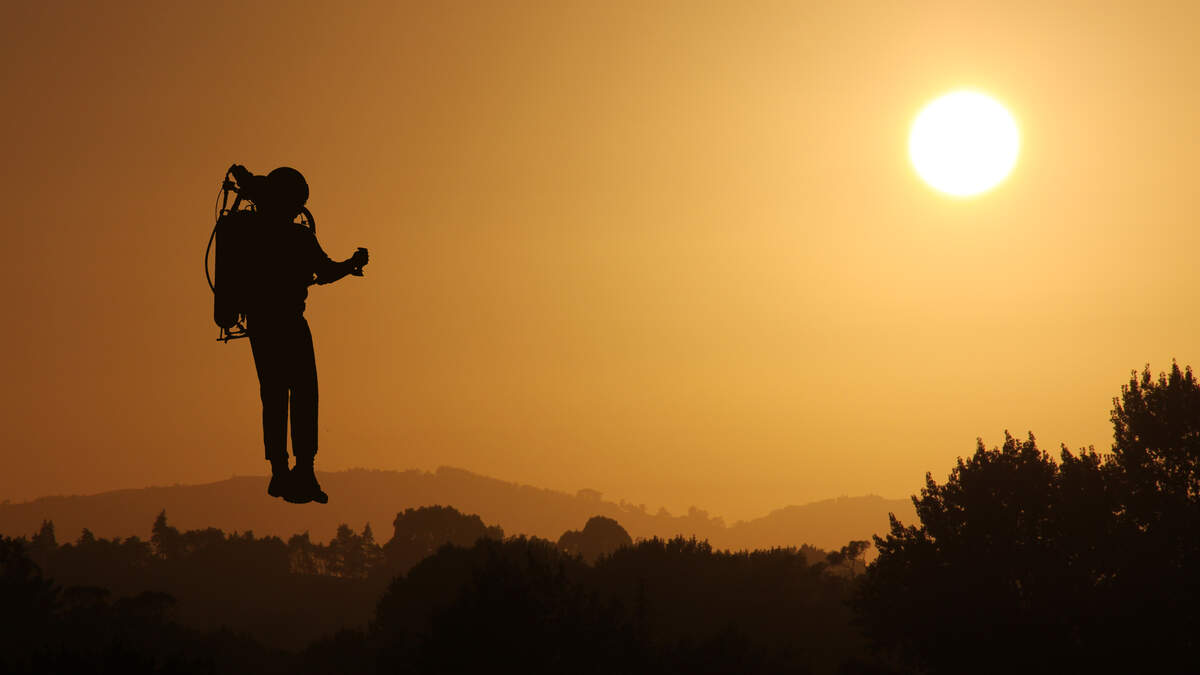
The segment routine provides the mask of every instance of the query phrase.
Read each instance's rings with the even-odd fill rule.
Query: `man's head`
[[[266,194],[260,197],[260,201],[257,205],[264,213],[280,215],[289,219],[294,218],[306,204],[309,194],[309,189],[306,181],[301,173],[292,167],[279,167],[268,174],[266,178]]]

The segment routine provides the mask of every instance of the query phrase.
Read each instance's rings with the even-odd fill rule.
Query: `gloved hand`
[[[363,247],[359,247],[351,257],[350,262],[353,268],[351,274],[358,276],[363,276],[363,272],[362,267],[369,262],[368,250]]]

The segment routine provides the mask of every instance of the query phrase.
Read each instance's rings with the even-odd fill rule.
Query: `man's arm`
[[[361,269],[368,261],[367,249],[359,248],[354,255],[344,261],[338,262],[333,261],[321,248],[314,235],[312,241],[315,249],[316,265],[316,277],[315,282],[322,285],[335,282],[350,274],[356,274],[361,276]]]

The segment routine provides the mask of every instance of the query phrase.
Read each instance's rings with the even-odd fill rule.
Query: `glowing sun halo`
[[[984,94],[967,90],[959,90],[944,95],[925,105],[913,123],[909,138],[909,153],[914,168],[924,181],[937,190],[958,197],[972,196],[990,189],[1007,177],[1015,165],[1019,147],[1019,133],[1014,119],[1002,105]]]

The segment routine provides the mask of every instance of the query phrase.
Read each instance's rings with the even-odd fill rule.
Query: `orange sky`
[[[940,479],[980,435],[990,445],[1032,429],[1046,448],[1110,445],[1110,401],[1133,368],[1200,363],[1195,168],[1200,152],[1200,4],[1142,2],[736,2],[714,3],[224,3],[22,3],[9,6],[0,32],[6,264],[0,499],[264,475],[256,382],[247,343],[218,344],[201,263],[219,180],[233,161],[259,172],[290,164],[307,174],[322,244],[337,259],[369,246],[367,276],[312,290],[309,306],[321,383],[321,468],[432,468],[444,464],[550,488],[582,489],[678,512],[693,504],[734,519],[837,494],[911,495],[929,470]],[[999,189],[973,200],[950,201],[922,185],[907,163],[907,128],[923,101],[962,85],[985,89],[1010,107],[1024,136],[1017,169]]]

